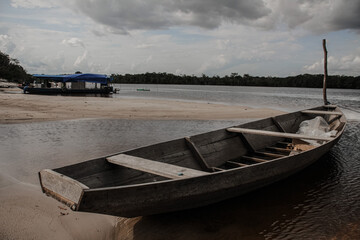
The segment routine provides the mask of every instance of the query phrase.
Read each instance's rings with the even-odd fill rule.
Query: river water
[[[139,218],[124,223],[118,228],[131,228],[133,239],[310,239],[360,239],[360,90],[328,89],[328,99],[331,103],[341,105],[349,121],[345,132],[339,143],[327,154],[316,163],[303,171],[285,180],[249,194],[206,207],[186,211]],[[38,184],[37,172],[44,168],[54,168],[79,162],[140,146],[187,136],[241,123],[250,120],[232,121],[212,121],[142,120],[86,119],[50,122],[0,125],[0,173],[33,184]],[[122,84],[115,86],[120,89],[120,93],[112,96],[120,100],[124,98],[154,98],[221,103],[232,105],[241,105],[253,107],[268,107],[286,111],[293,111],[322,105],[322,89],[242,87],[214,86],[137,85]],[[139,87],[151,91],[136,91]]]

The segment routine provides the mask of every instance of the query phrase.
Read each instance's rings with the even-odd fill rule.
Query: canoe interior
[[[292,152],[286,147],[292,140],[284,137],[273,137],[250,134],[241,134],[227,131],[226,129],[223,129],[193,136],[187,139],[183,138],[126,151],[121,153],[128,155],[145,159],[169,164],[210,173],[220,171],[225,171],[230,169],[247,167],[288,156]],[[112,163],[107,160],[108,156],[52,170],[58,173],[67,176],[92,189],[134,185],[139,184],[157,182],[172,179],[170,178],[132,168],[125,167]],[[240,125],[234,127],[263,130],[277,132],[296,133],[302,121],[312,119],[319,114],[305,113],[299,111]],[[345,122],[345,117],[341,115],[320,114],[329,124],[330,122],[331,129],[335,129],[342,133]],[[341,111],[336,107],[326,107],[322,106],[311,110],[328,111]]]

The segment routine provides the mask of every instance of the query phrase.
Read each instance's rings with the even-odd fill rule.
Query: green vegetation
[[[237,73],[232,73],[223,77],[215,76],[211,77],[204,74],[200,77],[192,75],[176,75],[168,73],[154,73],[132,74],[127,74],[123,75],[117,74],[112,74],[113,83],[146,84],[175,84],[198,85],[219,85],[242,86],[258,86],[281,87],[297,87],[322,88],[323,80],[323,75],[320,74],[316,75],[304,74],[295,76],[283,77],[266,77],[252,76],[246,73],[242,76]],[[33,77],[26,72],[17,59],[12,59],[7,54],[0,52],[0,78],[19,83],[30,82]],[[327,83],[327,88],[360,89],[360,76],[355,77],[351,76],[328,76]]]
[[[24,82],[28,82],[32,77],[31,75],[27,74],[23,67],[20,65],[18,60],[16,59],[11,58],[6,54],[0,51],[0,78],[1,78],[14,82],[20,83]]]
[[[210,77],[203,74],[201,77],[184,75],[177,75],[166,73],[146,73],[142,74],[127,74],[123,75],[115,74],[112,75],[113,83],[145,84],[177,84],[200,85],[220,85],[243,86],[257,86],[280,87],[297,87],[318,88],[322,88],[323,82],[323,75],[320,74],[316,75],[304,74],[295,76],[283,77],[268,77],[250,76],[248,73],[242,76],[237,73],[233,73],[229,76],[220,77],[216,76]],[[349,76],[328,76],[327,81],[327,88],[360,89],[360,76],[355,77]]]

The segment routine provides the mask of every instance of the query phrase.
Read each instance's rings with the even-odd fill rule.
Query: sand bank
[[[132,98],[119,98],[87,97],[34,95],[24,94],[12,94],[0,93],[0,124],[9,123],[33,122],[72,119],[89,118],[139,119],[173,119],[212,120],[251,118],[259,118],[277,115],[280,111],[269,109],[244,107],[244,106],[182,101]]]
[[[114,239],[117,220],[115,217],[95,214],[90,215],[85,213],[73,212],[68,208],[62,204],[47,197],[41,192],[40,187],[30,184],[19,182],[14,178],[0,173],[0,239],[6,240],[11,239],[77,239]]]

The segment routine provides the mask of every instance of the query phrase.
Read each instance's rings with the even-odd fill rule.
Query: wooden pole
[[[328,73],[327,70],[327,54],[326,43],[326,39],[323,39],[323,43],[324,59],[324,71],[323,88],[323,97],[324,105],[326,105],[330,104],[327,100],[326,87],[327,89],[326,82]]]
[[[227,128],[227,131],[230,132],[239,133],[252,134],[265,136],[276,137],[284,138],[299,139],[305,139],[323,141],[330,141],[334,139],[335,138],[329,137],[323,137],[311,136],[299,134],[289,133],[277,132],[262,130],[251,129],[243,128],[231,127],[233,128]]]

